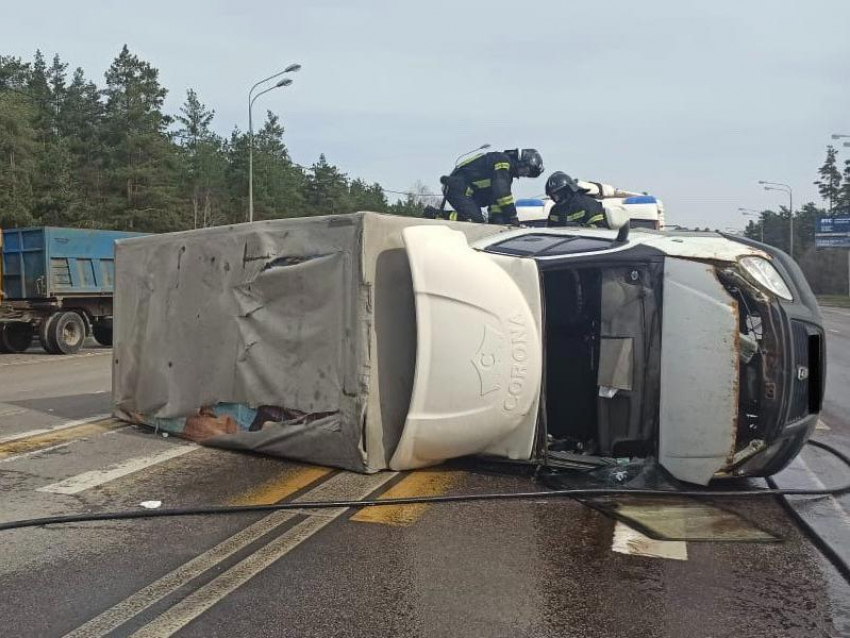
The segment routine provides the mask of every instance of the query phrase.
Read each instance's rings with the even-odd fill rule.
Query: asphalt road
[[[0,636],[633,636],[850,636],[850,586],[773,500],[717,503],[782,539],[771,543],[649,542],[597,511],[574,501],[533,501],[420,507],[317,511],[100,523],[0,532]],[[109,410],[110,351],[93,349],[68,358],[38,354],[0,355],[0,521],[63,513],[138,508],[146,501],[161,501],[166,506],[311,500],[534,489],[530,479],[454,467],[426,472],[365,476],[196,446],[97,416]],[[827,311],[830,369],[823,429],[817,433],[847,447],[850,367],[850,312]],[[825,514],[840,529],[841,513]],[[841,480],[829,467],[823,481]]]

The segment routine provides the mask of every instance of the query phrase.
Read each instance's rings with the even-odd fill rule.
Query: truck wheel
[[[86,338],[86,326],[81,316],[75,312],[67,311],[59,314],[49,325],[48,339],[49,345],[54,346],[58,354],[74,354],[80,350]]]
[[[14,353],[21,353],[26,351],[32,343],[33,339],[33,331],[32,327],[29,323],[21,322],[11,322],[3,324],[2,331],[0,331],[0,343],[5,352]]]
[[[47,353],[52,354],[62,354],[51,341],[51,336],[52,324],[54,323],[61,313],[56,312],[41,321],[38,328],[38,339],[41,346]]]
[[[113,334],[112,327],[110,326],[98,323],[92,326],[92,332],[93,336],[100,345],[110,347],[113,345]]]

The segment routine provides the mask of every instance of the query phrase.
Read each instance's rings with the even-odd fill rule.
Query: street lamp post
[[[738,211],[740,211],[743,216],[754,217],[760,219],[760,229],[761,243],[764,243],[764,226],[765,224],[761,212],[751,209],[740,207],[739,206]]]
[[[249,91],[248,99],[249,105],[248,111],[249,119],[249,208],[248,221],[253,222],[253,133],[252,110],[253,104],[256,99],[262,95],[274,89],[288,86],[293,83],[290,78],[285,78],[279,81],[274,85],[261,91],[257,95],[253,95],[254,91],[261,85],[286,73],[296,72],[301,69],[301,64],[291,64],[281,71],[255,83]]]
[[[794,257],[794,220],[793,197],[793,190],[790,185],[761,180],[757,183],[764,186],[764,190],[775,190],[787,193],[789,197],[789,211],[790,223],[789,230],[790,234],[789,243],[789,253],[793,260]]]

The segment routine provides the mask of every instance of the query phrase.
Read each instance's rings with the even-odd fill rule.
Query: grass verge
[[[820,305],[824,306],[833,307],[850,308],[850,297],[842,295],[825,295],[816,297]]]

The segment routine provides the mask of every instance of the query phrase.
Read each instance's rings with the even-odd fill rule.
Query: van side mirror
[[[607,223],[609,228],[613,229],[617,229],[627,225],[630,219],[630,215],[623,205],[611,203],[607,204],[603,203]]]
[[[617,236],[616,243],[620,244],[624,244],[628,242],[628,240],[630,229],[630,222],[628,219],[625,224],[620,227]]]

